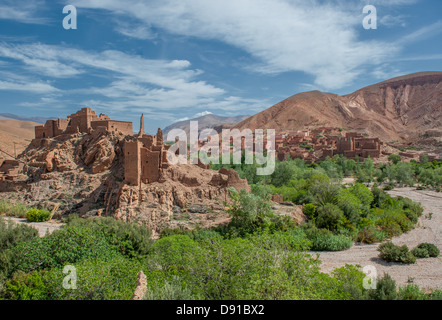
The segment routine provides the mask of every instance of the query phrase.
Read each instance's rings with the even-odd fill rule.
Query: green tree
[[[388,160],[394,164],[398,164],[401,160],[401,156],[397,154],[391,154],[390,156],[389,154]]]

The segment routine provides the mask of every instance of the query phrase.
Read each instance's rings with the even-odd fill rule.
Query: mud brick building
[[[163,140],[163,134],[160,128],[155,136],[145,134],[144,127],[144,115],[142,115],[140,122],[140,130],[137,136],[134,136],[130,139],[125,141],[124,146],[124,169],[125,183],[130,185],[137,186],[141,183],[152,183],[160,180],[162,170],[168,168],[169,164],[167,158],[167,154],[168,146],[164,145]]]
[[[89,108],[83,108],[76,113],[70,115],[67,119],[47,120],[45,125],[35,127],[35,138],[37,139],[52,138],[64,134],[88,133],[90,129],[96,129],[99,127],[103,127],[110,131],[119,131],[126,135],[133,135],[132,122],[120,121],[111,120],[107,115],[101,114],[97,116],[94,111]]]
[[[363,136],[356,133],[347,133],[345,138],[342,138],[337,141],[337,148],[334,152],[334,154],[341,154],[348,158],[354,159],[357,155],[360,158],[375,158],[379,157],[381,153],[380,149],[382,142],[377,138],[364,138]]]

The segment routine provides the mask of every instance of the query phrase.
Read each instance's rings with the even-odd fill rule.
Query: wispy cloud
[[[25,1],[27,0],[3,0],[0,4],[0,19],[12,20],[23,23],[34,24],[44,24],[48,22],[46,18],[40,16],[39,13],[40,9],[45,7],[45,1],[43,0]]]
[[[256,108],[256,102],[238,97],[225,96],[225,90],[199,79],[204,73],[200,70],[191,68],[190,62],[186,60],[171,60],[149,59],[115,50],[108,50],[99,52],[70,48],[60,45],[47,45],[38,43],[26,44],[9,44],[0,42],[0,64],[1,58],[16,61],[8,64],[15,72],[2,70],[3,78],[8,80],[1,83],[1,90],[24,90],[28,88],[30,92],[43,94],[57,91],[61,92],[66,100],[70,97],[81,96],[84,101],[95,103],[94,108],[107,105],[107,109],[116,112],[124,112],[130,110],[143,112],[146,108],[157,110],[168,119],[176,118],[176,114],[165,112],[182,108],[193,108],[199,110],[211,110],[215,108],[222,108],[227,111]],[[40,77],[52,79],[56,84],[58,80],[78,78],[76,88],[61,86],[58,89],[42,81],[33,83],[25,77],[21,78],[15,75],[19,70],[31,78]],[[81,86],[81,79],[92,76],[101,78],[94,86]],[[58,100],[46,100],[47,104],[58,103]],[[266,107],[260,100],[260,108]],[[41,104],[42,101],[29,104]],[[26,83],[33,84],[28,87]]]
[[[47,83],[31,81],[25,82],[0,81],[0,90],[20,91],[36,93],[43,94],[47,93],[51,93],[59,91],[60,90]]]
[[[362,73],[365,66],[382,62],[383,58],[399,50],[394,44],[378,41],[359,41],[357,35],[357,28],[361,28],[361,20],[362,8],[356,14],[353,5],[350,10],[342,4],[338,5],[334,2],[291,0],[246,0],[240,1],[234,0],[216,1],[194,0],[185,1],[171,0],[154,0],[147,2],[133,0],[128,2],[95,0],[89,1],[79,0],[73,2],[79,7],[103,9],[119,15],[128,16],[175,34],[196,37],[203,39],[216,39],[242,49],[250,54],[259,61],[248,69],[264,73],[279,73],[289,71],[301,71],[314,76],[316,85],[330,89],[339,88],[346,85]]]
[[[440,20],[430,25],[426,26],[425,26],[399,39],[396,43],[398,45],[403,46],[408,45],[412,43],[417,41],[421,41],[442,33],[442,20]]]

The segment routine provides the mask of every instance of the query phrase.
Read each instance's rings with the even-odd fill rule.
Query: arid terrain
[[[16,154],[18,155],[24,151],[34,137],[34,127],[41,124],[29,121],[24,121],[9,119],[2,117],[0,119],[0,149],[12,156]],[[4,153],[0,152],[0,158],[4,158],[8,159],[11,158]]]

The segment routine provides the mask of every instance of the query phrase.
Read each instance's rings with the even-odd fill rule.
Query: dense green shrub
[[[51,216],[51,214],[48,210],[42,209],[30,208],[32,209],[27,210],[26,215],[27,220],[31,222],[44,222],[50,220]]]
[[[415,284],[410,283],[405,286],[399,288],[398,296],[398,300],[428,300],[429,296]]]
[[[360,229],[356,238],[356,241],[363,243],[372,244],[370,243],[380,242],[384,241],[386,239],[387,235],[384,231],[380,230],[377,227],[369,225],[371,226],[366,226]]]
[[[370,206],[374,199],[374,195],[373,194],[368,187],[361,183],[356,183],[355,185],[350,187],[349,191],[357,197],[363,205]]]
[[[308,230],[307,228],[306,233],[308,237],[312,242],[311,250],[316,251],[340,251],[345,250],[349,248],[353,245],[353,241],[349,238],[343,235],[336,235],[326,229],[317,229],[313,228]]]
[[[333,270],[331,274],[335,278],[339,280],[343,283],[343,289],[350,294],[352,300],[365,300],[367,291],[364,287],[363,282],[366,276],[360,269],[360,266],[350,265],[346,264],[345,267],[337,268]]]
[[[396,283],[391,277],[389,274],[384,274],[384,275],[381,279],[377,280],[377,284],[375,289],[369,289],[368,292],[368,297],[373,300],[396,300],[398,297],[396,285]]]
[[[142,269],[142,265],[138,261],[126,259],[120,256],[107,260],[93,259],[74,264],[76,279],[74,283],[70,280],[69,285],[75,284],[75,289],[64,288],[64,279],[72,270],[67,273],[63,272],[63,268],[58,267],[46,270],[34,271],[30,273],[25,273],[21,271],[16,272],[7,283],[3,295],[5,299],[25,300],[104,300],[126,300],[130,299],[136,286],[137,273]]]
[[[110,217],[102,217],[91,219],[81,219],[74,216],[68,220],[67,225],[90,229],[95,232],[102,233],[108,243],[114,247],[122,254],[129,257],[139,257],[147,254],[153,242],[150,229],[143,225],[139,225],[136,223],[120,221]]]
[[[94,259],[99,258],[104,261],[119,255],[116,251],[106,240],[103,234],[99,233],[87,228],[73,227],[69,227],[62,230],[56,230],[50,235],[30,241],[21,242],[12,248],[7,250],[7,253],[4,258],[3,264],[8,266],[7,270],[10,275],[15,271],[31,272],[31,271],[64,266],[66,264],[71,264],[86,259]]]
[[[270,201],[270,188],[266,188],[261,186],[255,186],[252,194],[243,189],[238,193],[233,187],[229,189],[231,198],[233,202],[228,212],[232,218],[229,224],[226,228],[217,228],[223,235],[233,237],[240,236],[244,236],[249,233],[253,233],[259,230],[263,231],[267,230],[272,231],[283,230],[287,230],[294,227],[295,223],[290,218],[273,214],[272,205]]]
[[[417,252],[422,253],[423,253],[423,255],[430,257],[438,257],[440,253],[440,251],[437,247],[436,245],[429,243],[421,243],[414,249],[418,249],[419,251]],[[425,252],[427,253],[424,253]]]
[[[375,225],[379,227],[388,234],[389,237],[397,236],[405,232],[410,231],[414,227],[413,223],[402,210],[394,208],[375,208],[371,210],[370,218],[375,222]],[[399,206],[402,204],[393,199],[389,199],[390,205]]]
[[[0,252],[7,249],[14,247],[18,243],[24,241],[29,241],[38,238],[38,231],[34,228],[30,226],[23,224],[16,224],[12,222],[7,222],[0,216]]]
[[[413,249],[412,248],[411,253],[417,258],[429,258],[430,256],[428,250],[427,250],[423,248],[419,248],[417,247]]]
[[[369,206],[362,203],[358,196],[357,196],[350,191],[350,189],[342,189],[339,193],[335,199],[336,204],[343,212],[350,225],[347,225],[347,228],[352,229],[360,223],[362,218],[367,216],[369,213]]]
[[[7,281],[6,286],[4,290],[3,296],[5,299],[16,300],[46,300],[47,298],[46,288],[40,275],[38,272],[34,271],[31,273],[25,273],[22,271],[18,271],[12,276],[11,280]]]
[[[304,205],[302,210],[304,214],[308,219],[312,220],[315,218],[316,214],[316,207],[315,205],[311,203],[308,203]]]
[[[380,245],[378,249],[380,252],[380,258],[385,261],[390,262],[399,262],[407,264],[412,264],[416,262],[416,257],[411,253],[406,245],[400,246],[395,245],[391,242],[387,242]]]
[[[252,242],[255,246],[269,250],[277,249],[279,250],[300,251],[304,251],[309,250],[312,246],[312,242],[307,236],[301,228],[297,228],[286,231],[278,231],[271,234],[269,233],[256,233],[252,235],[248,235],[246,238]]]
[[[339,207],[335,205],[330,203],[326,203],[326,204],[317,208],[317,212],[316,225],[320,228],[324,228],[330,230],[335,231],[344,224],[344,213]]]
[[[5,200],[0,200],[0,214],[5,214],[6,216],[25,217],[27,209],[26,205],[22,203],[17,201],[13,203],[11,203]]]
[[[144,297],[144,300],[195,300],[195,296],[194,296],[189,288],[183,286],[182,282],[180,278],[175,276],[169,281],[165,281],[164,286],[159,286],[152,288],[148,288]]]
[[[84,261],[74,264],[77,278],[75,290],[70,289],[66,289],[61,285],[66,274],[63,272],[63,268],[56,268],[46,271],[41,272],[43,280],[47,289],[48,298],[52,300],[126,300],[130,299],[134,292],[137,282],[137,274],[143,267],[140,262],[134,259],[128,259],[121,256],[116,256],[110,259],[104,260],[100,258],[84,260]]]

